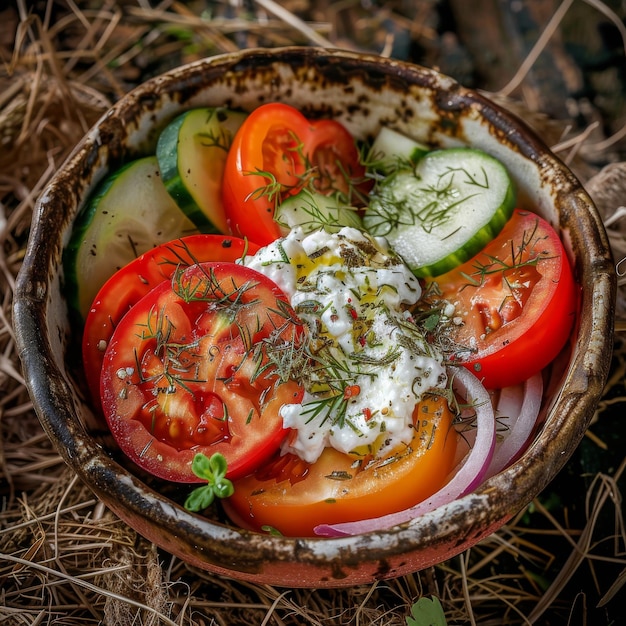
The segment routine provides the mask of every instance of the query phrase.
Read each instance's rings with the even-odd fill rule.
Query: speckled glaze
[[[606,236],[595,208],[577,180],[520,121],[480,95],[431,70],[370,56],[307,48],[244,51],[212,58],[174,70],[147,82],[119,101],[88,133],[42,195],[36,207],[28,250],[18,281],[14,307],[14,324],[27,384],[42,425],[69,466],[121,518],[152,542],[200,568],[245,580],[291,587],[334,587],[366,583],[423,569],[456,555],[498,529],[547,486],[577,447],[593,414],[607,376],[612,349],[615,275]],[[284,538],[247,532],[191,514],[116,462],[101,437],[94,436],[94,418],[74,377],[68,355],[71,333],[61,289],[61,254],[76,215],[89,191],[103,175],[126,159],[153,149],[157,132],[179,111],[199,105],[223,105],[249,110],[269,100],[293,104],[308,115],[337,117],[358,137],[372,137],[383,123],[437,147],[470,144],[492,153],[507,165],[517,183],[521,205],[532,207],[561,230],[581,287],[581,313],[569,353],[564,357],[558,378],[547,390],[543,409],[544,425],[523,458],[469,495],[390,531],[340,538]]]

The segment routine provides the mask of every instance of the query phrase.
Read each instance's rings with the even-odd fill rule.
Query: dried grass
[[[177,64],[220,52],[258,45],[308,44],[337,45],[389,54],[399,31],[409,32],[422,46],[425,57],[437,47],[433,1],[413,2],[414,21],[404,16],[402,1],[380,8],[347,0],[339,4],[262,0],[254,3],[208,3],[211,20],[194,5],[165,0],[154,7],[143,1],[107,1],[97,8],[91,2],[41,3],[40,15],[20,0],[15,8],[1,9],[0,53],[3,66],[0,72],[0,407],[0,620],[3,624],[122,625],[250,625],[404,625],[412,604],[423,595],[439,596],[449,624],[576,624],[613,615],[626,579],[626,536],[621,489],[625,465],[618,450],[615,464],[584,478],[578,466],[564,473],[560,486],[570,480],[587,493],[583,509],[564,500],[550,508],[552,493],[543,495],[501,530],[457,558],[414,575],[345,590],[287,590],[233,581],[197,570],[160,551],[117,519],[71,474],[45,436],[35,416],[20,371],[11,324],[12,290],[23,257],[34,201],[75,143],[109,104],[142,79]],[[616,440],[604,425],[623,409],[626,350],[622,337],[617,339],[612,376],[587,438],[591,450],[609,454]],[[610,228],[617,259],[626,255],[621,189],[626,185],[624,164],[617,162],[588,182]],[[597,129],[561,130],[555,142],[564,158],[578,159],[581,171],[596,174],[597,167],[585,168],[585,145],[593,135],[598,150]],[[527,110],[527,117],[550,134],[556,129],[540,112]],[[522,80],[534,57],[515,75],[500,96],[507,96]],[[540,45],[544,46],[558,23],[557,19],[548,24]],[[603,150],[621,136],[601,138]]]

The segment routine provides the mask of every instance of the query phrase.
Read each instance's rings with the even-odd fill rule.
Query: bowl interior
[[[606,379],[611,356],[615,272],[600,217],[577,180],[524,124],[484,97],[431,70],[376,57],[307,48],[251,50],[207,59],[151,80],[120,100],[83,139],[37,203],[29,245],[15,295],[15,328],[27,382],[40,421],[66,461],[110,508],[146,538],[193,564],[213,572],[252,581],[289,586],[345,586],[416,571],[452,557],[497,529],[529,502],[550,482],[576,448],[591,418]],[[581,312],[570,345],[561,358],[546,389],[542,412],[543,427],[521,459],[470,494],[407,524],[386,531],[353,537],[307,539],[276,537],[247,532],[185,511],[172,493],[126,465],[87,404],[75,358],[75,341],[62,293],[61,255],[75,218],[87,196],[104,174],[132,157],[153,152],[158,131],[178,112],[196,106],[225,106],[249,111],[268,101],[282,101],[300,108],[307,116],[339,118],[359,139],[373,138],[381,125],[388,125],[420,141],[441,147],[472,145],[493,154],[507,166],[517,184],[519,204],[544,216],[560,231],[581,288]]]

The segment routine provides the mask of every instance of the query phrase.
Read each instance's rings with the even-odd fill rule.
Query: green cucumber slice
[[[157,143],[156,154],[165,187],[178,205],[198,227],[202,232],[227,234],[229,230],[221,196],[222,181],[226,156],[234,135],[245,118],[247,114],[219,107],[191,109],[175,118],[161,133]]]
[[[373,192],[364,215],[364,226],[373,235],[386,237],[391,245],[417,276],[435,276],[445,273],[474,256],[501,230],[510,217],[515,206],[515,193],[512,181],[505,167],[495,158],[479,150],[468,148],[451,148],[431,152],[420,160],[414,169],[399,170],[383,180]]]
[[[301,227],[304,232],[311,232],[315,230],[323,229],[329,232],[336,232],[346,225],[363,230],[362,220],[356,208],[344,204],[335,196],[327,196],[308,189],[304,189],[283,201],[275,211],[274,218],[281,228],[283,235],[287,234],[290,230],[297,226]]]
[[[69,307],[84,319],[99,289],[113,273],[149,249],[167,241],[198,232],[197,228],[179,208],[168,193],[162,182],[156,157],[150,156],[130,162],[104,179],[95,190],[77,218],[69,241],[63,252],[65,291]]]
[[[399,169],[411,168],[430,151],[429,147],[393,129],[383,126],[374,140],[368,154],[367,161],[373,169],[388,174]]]

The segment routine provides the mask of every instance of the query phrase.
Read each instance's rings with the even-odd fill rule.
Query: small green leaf
[[[198,478],[202,478],[212,482],[213,476],[211,465],[211,460],[205,455],[201,453],[197,453],[194,457],[192,461],[192,471]]]
[[[227,462],[225,457],[221,453],[216,453],[211,456],[209,460],[209,465],[212,471],[214,479],[220,478],[225,476],[227,471]]]
[[[432,332],[436,329],[440,321],[441,317],[440,313],[436,311],[427,317],[424,322],[424,326],[425,330]]]
[[[211,505],[215,496],[214,490],[212,485],[205,485],[195,489],[190,493],[185,502],[184,507],[188,510],[195,512],[201,511]]]
[[[197,453],[192,460],[192,471],[198,477],[207,481],[207,484],[196,488],[190,493],[185,502],[184,507],[188,510],[195,512],[200,511],[211,505],[216,497],[221,498],[226,498],[230,496],[234,493],[234,487],[231,481],[225,477],[227,470],[227,462],[225,458],[222,454],[218,453],[213,454],[210,458],[202,453]]]
[[[216,482],[213,488],[216,497],[221,498],[226,498],[231,496],[234,492],[234,487],[231,481],[225,478],[222,478]]]
[[[445,614],[438,598],[434,596],[430,599],[425,597],[420,598],[411,608],[411,617],[406,617],[407,626],[447,626]]]

